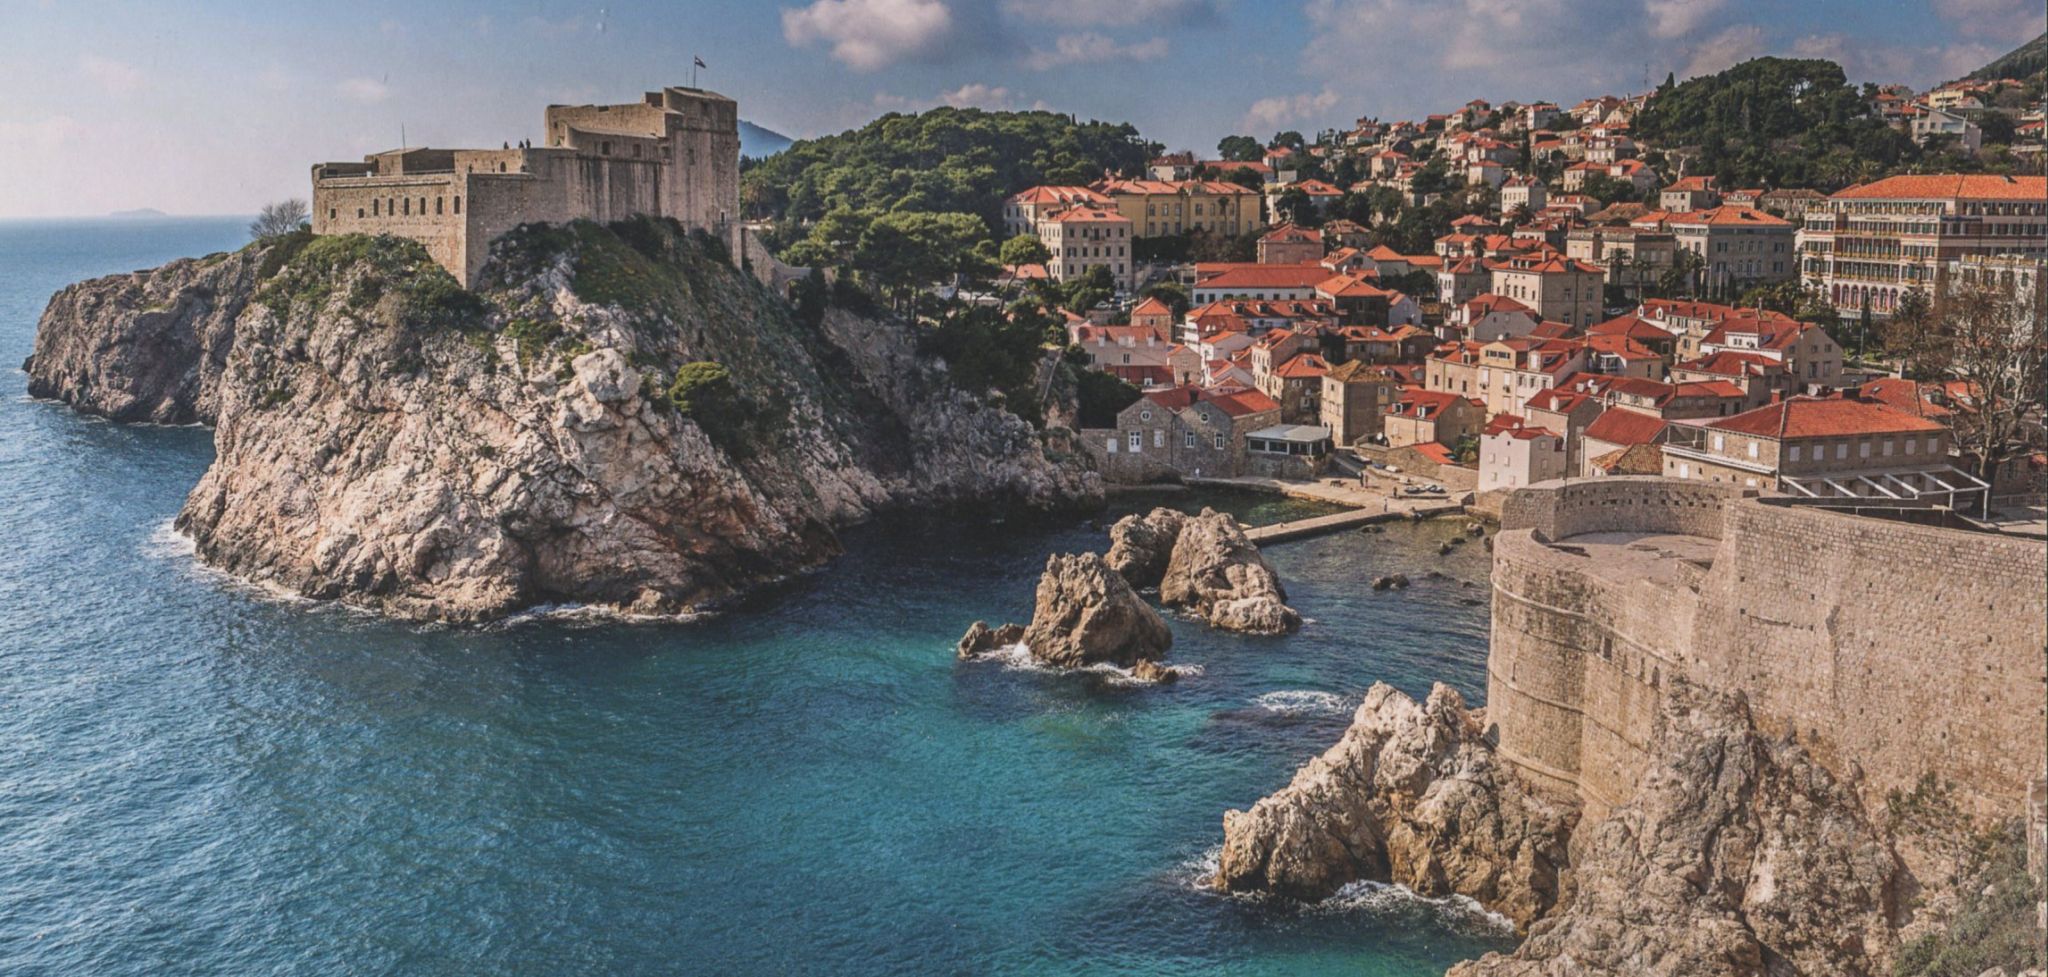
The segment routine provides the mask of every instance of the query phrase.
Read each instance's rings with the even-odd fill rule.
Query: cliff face
[[[80,411],[126,422],[211,423],[217,414],[218,382],[234,340],[236,322],[256,290],[272,248],[254,247],[237,252],[175,261],[158,269],[102,278],[69,286],[53,297],[40,321],[31,357],[24,363],[30,395],[64,401]]]
[[[240,308],[216,385],[216,459],[177,519],[208,563],[312,597],[344,599],[405,617],[461,621],[491,618],[534,604],[578,602],[649,614],[687,613],[819,564],[839,552],[834,529],[893,507],[971,505],[1059,508],[1100,502],[1096,476],[1050,458],[1027,423],[957,392],[940,368],[917,357],[910,327],[829,311],[807,322],[724,260],[716,247],[665,224],[645,220],[608,229],[586,224],[523,230],[504,240],[474,293],[462,291],[413,244],[392,239],[314,238],[266,281],[235,277]],[[86,347],[95,335],[133,333],[135,316],[87,316],[97,293],[179,286],[103,280],[72,287],[44,318],[44,330],[73,337],[52,347]],[[169,400],[147,377],[110,369],[102,386]],[[74,402],[110,401],[88,382]],[[210,374],[207,359],[178,375]]]

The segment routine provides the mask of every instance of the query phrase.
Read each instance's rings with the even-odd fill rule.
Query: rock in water
[[[975,621],[956,645],[957,656],[964,659],[1013,645],[1022,640],[1024,628],[1015,624],[1006,624],[999,628],[990,629],[985,621]]]
[[[474,622],[543,603],[577,603],[657,615],[702,609],[822,563],[840,551],[835,529],[891,508],[963,506],[1062,509],[1100,505],[1100,476],[1047,449],[1029,424],[958,389],[942,365],[917,355],[913,328],[832,308],[804,318],[725,259],[722,250],[666,221],[639,219],[616,225],[533,225],[499,240],[473,292],[461,289],[414,241],[349,235],[300,239],[287,262],[261,250],[82,283],[60,293],[45,315],[29,367],[36,390],[115,417],[217,420],[215,460],[176,520],[207,563],[308,596],[341,599],[403,617]]]
[[[1129,667],[1141,661],[1161,659],[1173,641],[1167,624],[1098,554],[1050,555],[1038,585],[1033,617],[1022,638],[1033,656],[1052,665],[1071,668],[1100,663]]]
[[[1423,706],[1384,683],[1373,685],[1340,743],[1299,770],[1288,787],[1243,811],[1226,812],[1217,884],[1228,891],[1263,891],[1303,900],[1322,899],[1355,880],[1394,881],[1426,896],[1467,895],[1524,926],[1542,917],[1558,899],[1573,815],[1529,793],[1497,762],[1478,721],[1453,689],[1438,683]]]
[[[1182,528],[1188,517],[1178,510],[1160,507],[1143,516],[1129,515],[1117,521],[1110,529],[1112,544],[1106,558],[1107,564],[1135,587],[1153,587],[1159,585],[1165,573]]]
[[[1286,595],[1277,575],[1230,515],[1206,509],[1199,515],[1185,519],[1159,587],[1162,603],[1190,608],[1214,627],[1260,634],[1277,634],[1295,631],[1302,623],[1299,614],[1285,604]]]
[[[1141,660],[1132,667],[1132,676],[1141,681],[1153,682],[1159,684],[1174,684],[1178,678],[1178,673],[1170,667],[1148,660]]]
[[[1512,955],[1495,954],[1451,968],[1450,977],[1561,977],[1580,974],[1672,977],[1888,974],[1898,942],[1892,921],[1905,914],[1897,895],[1909,886],[1889,836],[1869,819],[1854,790],[1835,779],[1800,747],[1758,733],[1742,700],[1682,685],[1670,689],[1654,765],[1634,798],[1599,824],[1582,829],[1574,847],[1575,894],[1559,913]]]

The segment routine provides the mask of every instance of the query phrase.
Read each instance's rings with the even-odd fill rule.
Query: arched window
[[[453,212],[458,215],[461,214],[462,210],[461,200],[459,196],[453,197]]]
[[[372,215],[375,216],[381,216],[381,201],[373,198]]]

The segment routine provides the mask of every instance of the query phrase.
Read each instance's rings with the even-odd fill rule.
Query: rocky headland
[[[1464,895],[1509,918],[1527,939],[1514,951],[1456,965],[1449,977],[1565,977],[1571,975],[1679,977],[1784,977],[1788,975],[1889,974],[1902,956],[1939,954],[1945,925],[1966,904],[2015,885],[2012,873],[1991,882],[1963,869],[1986,842],[1953,810],[1915,818],[1909,812],[1932,801],[1894,799],[1891,811],[1875,816],[1857,793],[1795,743],[1760,734],[1743,698],[1678,682],[1660,713],[1654,765],[1633,798],[1596,824],[1581,824],[1573,802],[1534,790],[1496,756],[1484,733],[1484,716],[1440,684],[1422,705],[1383,684],[1374,686],[1340,743],[1302,768],[1288,786],[1244,811],[1227,812],[1216,884],[1220,889],[1316,900],[1355,880],[1394,882],[1428,896]]]
[[[291,236],[264,246],[76,284],[53,297],[26,365],[32,392],[117,419],[216,424],[216,458],[176,520],[206,562],[248,579],[414,619],[478,621],[545,604],[582,604],[659,616],[701,610],[822,563],[840,552],[835,530],[896,508],[989,507],[1053,510],[1099,506],[1100,478],[1070,456],[1048,450],[1030,424],[955,387],[942,364],[920,355],[909,324],[831,306],[798,311],[733,265],[721,243],[650,218],[613,225],[528,226],[500,240],[475,290],[463,290],[414,243],[394,238]]]
[[[1258,634],[1284,634],[1300,628],[1301,616],[1285,603],[1287,598],[1279,577],[1231,515],[1206,509],[1193,517],[1161,507],[1143,516],[1127,516],[1112,526],[1108,564],[1136,587],[1157,587],[1162,604],[1186,608],[1216,628]]]

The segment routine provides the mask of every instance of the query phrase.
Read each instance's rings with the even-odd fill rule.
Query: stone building
[[[1396,400],[1400,391],[1400,381],[1389,372],[1360,360],[1352,360],[1332,368],[1323,375],[1320,402],[1320,424],[1329,430],[1337,444],[1348,446],[1363,438],[1380,433],[1386,408]]]
[[[1700,259],[1699,287],[1731,296],[1751,286],[1787,280],[1798,276],[1794,255],[1796,228],[1791,222],[1754,208],[1725,206],[1671,216],[1665,221],[1678,247],[1691,252]]]
[[[1052,256],[1046,264],[1052,280],[1062,283],[1086,276],[1095,266],[1106,269],[1119,290],[1131,288],[1133,267],[1131,255],[1132,223],[1115,210],[1090,206],[1074,206],[1041,218],[1036,225],[1036,233]]]
[[[1900,175],[1843,190],[1807,209],[1798,237],[1799,269],[1807,283],[1821,289],[1843,315],[1855,315],[1866,305],[1876,316],[1889,316],[1907,290],[1931,292],[1944,266],[1972,255],[2041,254],[2048,239],[2048,177],[1987,174]]]
[[[1238,388],[1183,387],[1149,391],[1118,414],[1116,429],[1082,430],[1081,443],[1110,482],[1135,483],[1182,477],[1234,477],[1248,472],[1248,433],[1280,424],[1280,405],[1258,391]]]
[[[1852,394],[1826,398],[1797,397],[1699,425],[1673,425],[1663,447],[1666,475],[1685,480],[1724,483],[1809,497],[1866,498],[1885,501],[1937,502],[1957,509],[1975,509],[1988,486],[1949,463],[1951,437],[1945,424]]]
[[[388,234],[420,241],[432,257],[466,286],[473,283],[494,239],[522,223],[587,219],[606,222],[644,215],[673,218],[687,227],[726,235],[738,217],[739,149],[737,103],[723,95],[692,88],[670,87],[646,94],[641,102],[621,105],[548,106],[545,111],[545,145],[482,149],[400,149],[369,155],[361,162],[329,162],[313,166],[313,231],[317,234]]]

